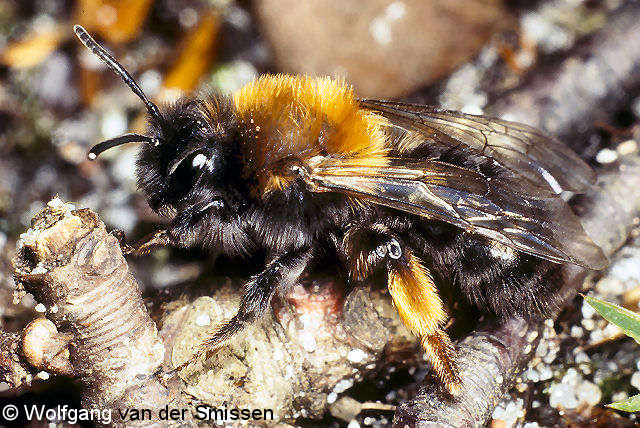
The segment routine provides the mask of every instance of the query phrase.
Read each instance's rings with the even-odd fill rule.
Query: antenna
[[[74,25],[74,31],[79,39],[91,52],[97,56],[112,69],[115,73],[119,75],[122,79],[130,88],[144,103],[150,115],[156,119],[161,119],[162,117],[157,106],[149,100],[135,81],[122,65],[109,53],[93,39],[85,29],[79,25]]]
[[[143,135],[132,133],[110,139],[97,144],[91,148],[87,155],[89,160],[94,160],[103,152],[113,147],[132,142],[144,142],[152,144],[155,146],[159,145],[159,139]]]

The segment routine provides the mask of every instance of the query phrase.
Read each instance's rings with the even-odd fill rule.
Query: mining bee
[[[217,94],[185,98],[174,104],[159,107],[149,100],[126,70],[79,25],[74,30],[84,45],[114,70],[143,102],[148,110],[148,135],[128,134],[96,144],[87,155],[91,160],[107,149],[129,142],[142,142],[137,163],[137,182],[153,210],[170,218],[169,227],[150,236],[132,249],[140,255],[157,246],[198,247],[244,258],[262,250],[267,257],[263,270],[247,280],[238,312],[205,341],[206,349],[215,350],[264,315],[275,293],[285,293],[303,274],[328,257],[339,262],[351,282],[361,282],[377,272],[386,276],[389,293],[405,325],[417,335],[436,373],[451,394],[459,392],[461,384],[453,343],[443,328],[449,317],[437,289],[446,282],[480,310],[500,316],[540,317],[556,304],[556,292],[549,284],[563,262],[595,269],[603,269],[608,261],[560,195],[563,191],[582,192],[595,181],[595,173],[568,147],[528,125],[416,104],[357,98],[349,85],[332,79],[277,74],[262,76],[229,96]]]

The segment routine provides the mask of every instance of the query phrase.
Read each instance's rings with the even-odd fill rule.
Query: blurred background
[[[72,24],[81,24],[117,57],[153,101],[167,103],[189,94],[210,91],[232,92],[264,72],[304,73],[345,78],[362,97],[407,99],[475,113],[491,112],[491,105],[561,62],[565,65],[617,16],[638,14],[638,2],[618,0],[319,0],[315,1],[281,0],[234,1],[230,0],[48,0],[16,1],[0,0],[0,329],[18,332],[39,310],[28,296],[18,304],[12,304],[11,260],[17,239],[28,227],[31,218],[54,196],[97,211],[109,227],[120,228],[130,242],[155,229],[163,220],[150,211],[136,187],[134,170],[137,148],[133,143],[107,152],[96,163],[85,160],[90,145],[126,132],[144,132],[144,109],[138,98],[73,36]],[[602,330],[597,339],[606,341],[603,323],[580,324],[594,313],[582,314],[579,302],[565,325],[550,337],[564,333],[566,341],[553,344],[557,348],[542,374],[531,374],[531,389],[507,396],[494,415],[495,426],[572,424],[596,414],[620,423],[634,423],[633,415],[622,418],[599,405],[633,392],[640,383],[640,367],[634,367],[638,354],[622,341],[623,356],[594,351],[579,358],[591,364],[590,373],[576,371],[576,354],[567,350],[590,341],[592,332]],[[638,85],[625,88],[624,101],[569,130],[554,128],[554,117],[547,115],[533,123],[559,136],[571,135],[567,142],[596,167],[613,162],[619,154],[637,149],[640,102]],[[210,258],[203,254],[166,249],[133,263],[137,277],[153,297],[174,286],[194,282],[211,268]],[[68,383],[41,382],[32,389],[18,392],[27,400],[65,400],[77,406],[78,395]],[[355,388],[351,394],[394,404],[410,393],[374,382]],[[603,287],[603,295],[619,299],[640,286],[637,265],[625,285],[612,291]],[[548,387],[554,382],[561,384],[569,368],[571,389],[553,397]],[[391,414],[362,417],[356,423],[385,426]],[[594,361],[618,361],[614,367],[603,367],[599,375]],[[335,425],[348,423],[328,414],[324,422]],[[593,91],[603,91],[596,78],[589,84]],[[413,383],[415,370],[398,383]],[[0,382],[0,394],[12,396],[5,386]],[[555,359],[566,350],[568,357]],[[558,399],[576,397],[569,403]]]

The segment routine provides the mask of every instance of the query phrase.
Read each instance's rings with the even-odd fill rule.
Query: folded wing
[[[608,262],[601,250],[586,234],[579,220],[558,193],[564,190],[582,191],[595,180],[594,172],[568,148],[528,126],[490,118],[443,111],[424,106],[379,101],[363,100],[361,105],[384,115],[391,125],[413,133],[419,133],[425,144],[434,144],[498,164],[499,173],[489,175],[481,169],[466,164],[458,165],[433,158],[419,159],[414,156],[403,158],[400,151],[391,149],[395,155],[387,166],[369,166],[330,157],[316,157],[309,166],[309,181],[314,190],[336,192],[427,218],[440,220],[484,236],[520,251],[559,263],[567,262],[595,269],[603,269]]]

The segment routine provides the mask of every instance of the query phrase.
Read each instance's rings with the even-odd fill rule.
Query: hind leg
[[[378,268],[383,268],[387,274],[388,287],[394,303],[405,325],[420,337],[421,343],[436,373],[451,394],[457,394],[462,386],[456,362],[455,348],[444,328],[447,316],[431,275],[411,249],[402,242],[387,226],[381,224],[357,225],[348,231],[344,239],[343,247],[348,260],[350,273],[353,280],[360,281],[365,279]]]

